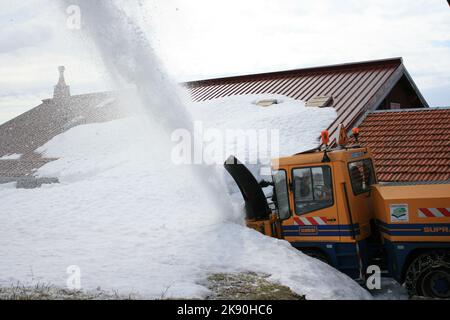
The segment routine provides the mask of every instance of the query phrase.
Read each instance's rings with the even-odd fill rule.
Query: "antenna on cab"
[[[324,155],[322,161],[323,162],[330,162],[330,159],[327,153],[328,146],[329,142],[329,134],[328,130],[325,130],[321,132],[321,136],[322,144],[326,145],[325,146]]]
[[[358,146],[359,144],[358,138],[359,136],[359,129],[360,128],[356,127],[352,129],[352,134],[355,140],[355,142]]]

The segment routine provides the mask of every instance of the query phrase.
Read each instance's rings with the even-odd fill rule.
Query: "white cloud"
[[[10,19],[9,23],[3,23],[0,29],[0,54],[9,52],[11,53],[22,48],[35,46],[38,47],[43,45],[52,38],[52,34],[53,32],[51,24],[45,23],[40,19],[32,18],[25,21],[14,21],[14,19]]]
[[[450,40],[450,11],[445,1],[418,1],[412,4],[407,1],[282,1],[225,1],[217,7],[215,1],[176,1],[177,4],[157,11],[159,25],[158,48],[163,52],[167,62],[179,73],[189,76],[207,76],[212,73],[217,74],[232,74],[244,72],[275,70],[282,68],[291,68],[396,56],[403,56],[410,70],[416,72],[431,70],[433,73],[437,71],[442,75],[448,74],[450,60],[446,59],[450,52],[448,47],[438,48],[432,44],[434,40]],[[177,19],[181,14],[185,14],[185,19]],[[199,64],[190,64],[185,61],[195,61]],[[443,79],[436,79],[439,83]]]
[[[444,92],[450,92],[450,10],[446,1],[440,0],[395,1],[381,0],[314,1],[286,0],[282,1],[270,0],[191,0],[139,1],[133,8],[129,1],[117,0],[127,4],[129,13],[137,15],[170,72],[179,80],[206,78],[223,75],[251,73],[400,56],[404,57],[405,64],[418,86],[432,105],[450,105],[450,97]],[[89,41],[78,32],[65,29],[65,17],[51,0],[29,0],[25,3],[11,0],[0,0],[0,75],[0,96],[21,97],[29,95],[46,94],[40,98],[48,98],[57,79],[56,66],[64,64],[67,68],[67,79],[74,93],[89,92],[108,89],[100,62],[89,48]],[[8,104],[15,105],[21,103],[7,100]],[[25,98],[22,103],[30,103]],[[0,109],[6,105],[2,101]]]

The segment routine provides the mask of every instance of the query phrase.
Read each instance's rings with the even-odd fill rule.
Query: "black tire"
[[[419,255],[409,266],[406,274],[405,285],[410,296],[419,296],[442,299],[450,299],[450,253],[442,251],[441,252],[437,251],[430,254]]]

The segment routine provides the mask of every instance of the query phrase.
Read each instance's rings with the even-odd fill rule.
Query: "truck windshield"
[[[289,218],[290,214],[288,194],[286,176],[286,170],[278,170],[272,172],[276,198],[275,196],[273,201],[277,204],[280,219],[284,220]]]
[[[376,183],[373,167],[372,163],[370,159],[364,159],[358,161],[352,162],[348,164],[350,178],[353,191],[354,195],[358,195],[369,191],[372,184]]]

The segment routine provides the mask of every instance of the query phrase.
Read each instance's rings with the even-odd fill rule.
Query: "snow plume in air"
[[[146,118],[142,120],[148,126],[146,134],[148,141],[148,148],[155,148],[157,144],[160,156],[158,161],[171,162],[170,151],[172,144],[170,140],[170,134],[180,128],[187,130],[194,136],[193,125],[189,114],[178,95],[178,87],[168,79],[158,58],[153,51],[151,44],[138,24],[119,6],[120,2],[114,1],[66,0],[65,5],[73,7],[78,5],[82,24],[82,30],[93,43],[117,91],[121,92],[122,107],[133,113],[138,113]],[[197,181],[196,191],[203,193],[210,203],[212,212],[220,212],[225,219],[230,216],[232,209],[226,196],[224,187],[217,178],[216,172],[212,167],[202,166],[186,166],[186,171],[193,171]],[[150,157],[148,165],[159,166],[154,157]],[[130,2],[124,2],[129,8]]]

